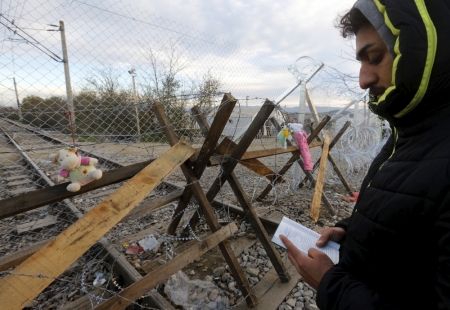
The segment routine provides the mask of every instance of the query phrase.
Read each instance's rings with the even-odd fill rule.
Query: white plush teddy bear
[[[58,183],[69,177],[71,183],[67,187],[67,191],[75,192],[80,190],[81,186],[89,183],[102,177],[102,171],[95,168],[94,166],[98,161],[97,159],[88,157],[82,157],[78,156],[77,149],[68,147],[54,154],[50,155],[50,158],[54,164],[58,164],[62,168],[59,172],[58,177]]]

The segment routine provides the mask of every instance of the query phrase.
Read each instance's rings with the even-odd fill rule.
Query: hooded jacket
[[[371,166],[360,190],[360,195],[351,217],[335,225],[347,230],[346,238],[342,245],[340,261],[325,274],[320,283],[317,294],[317,304],[320,309],[348,309],[352,310],[381,309],[450,309],[450,82],[450,0],[375,0],[376,7],[383,16],[385,25],[390,29],[395,38],[393,72],[393,85],[376,101],[369,102],[373,112],[388,119],[394,132]]]

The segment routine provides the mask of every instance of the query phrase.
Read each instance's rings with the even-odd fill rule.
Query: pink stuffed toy
[[[307,140],[307,133],[302,129],[303,125],[296,123],[289,123],[287,127],[293,130],[295,139],[296,139],[299,150],[304,163],[304,167],[303,167],[305,171],[312,171],[313,169],[313,164],[310,152],[309,151],[309,146]]]

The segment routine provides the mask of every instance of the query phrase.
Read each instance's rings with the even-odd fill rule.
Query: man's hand
[[[334,265],[330,258],[324,253],[314,248],[310,248],[308,252],[308,256],[306,256],[300,252],[300,250],[288,239],[284,236],[280,234],[280,238],[286,247],[288,251],[288,257],[299,273],[307,283],[317,290],[320,282],[324,274]]]
[[[323,247],[327,245],[328,241],[332,240],[333,241],[340,243],[346,235],[346,231],[343,228],[339,227],[330,227],[332,228],[327,228],[317,231],[321,236],[315,244],[319,247]]]

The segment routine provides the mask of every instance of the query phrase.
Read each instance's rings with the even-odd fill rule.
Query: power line
[[[45,54],[54,60],[58,62],[63,62],[63,61],[60,57],[44,46],[30,35],[19,27],[19,26],[15,25],[13,21],[8,20],[3,14],[0,14],[0,17],[2,17],[15,27],[36,42],[33,42],[29,40],[10,27],[4,23],[0,21],[0,24],[4,25],[7,28],[12,32],[22,38]],[[42,46],[45,50],[41,49],[39,46],[35,45],[38,44]]]

